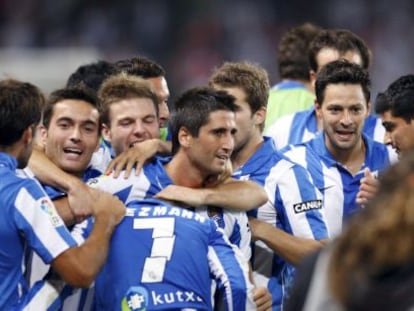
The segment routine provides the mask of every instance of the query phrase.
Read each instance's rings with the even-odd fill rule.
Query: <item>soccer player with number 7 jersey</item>
[[[232,97],[223,92],[216,91],[206,88],[196,88],[185,93],[177,102],[175,112],[171,119],[173,150],[173,158],[163,160],[156,158],[144,166],[142,171],[137,175],[132,173],[127,180],[122,175],[116,180],[113,176],[103,176],[90,182],[92,186],[114,193],[129,206],[144,198],[151,198],[169,185],[173,184],[193,188],[202,188],[206,183],[218,178],[226,169],[234,144],[235,123],[234,118],[235,105]],[[215,275],[219,290],[225,298],[223,303],[227,305],[228,310],[237,310],[256,309],[253,302],[253,288],[248,277],[247,259],[243,256],[238,248],[232,248],[232,252],[226,251],[224,257],[214,255],[218,266],[224,267],[229,263],[233,262],[233,268],[225,268],[226,272],[234,271],[235,275],[222,279],[223,275],[210,267],[209,274]],[[195,273],[179,273],[182,279],[190,278],[185,282],[189,286],[184,288],[171,280],[157,277],[151,272],[145,277],[147,281],[153,277],[158,280],[160,287],[169,288],[168,292],[173,296],[166,296],[167,300],[185,299],[180,295],[174,296],[178,292],[190,290],[193,282],[204,282],[203,286],[211,298],[210,280],[205,274]],[[230,192],[231,189],[237,189],[241,182],[228,179],[223,181],[223,185],[233,196],[227,196],[229,201],[251,201],[252,194],[241,191],[239,196],[236,191]],[[174,262],[170,261],[165,263],[165,269],[174,269],[175,265],[186,265],[187,255]],[[237,222],[236,218],[234,226],[249,234],[247,223]],[[96,289],[96,302],[100,304],[100,297],[107,297],[102,290],[105,286]],[[157,307],[153,304],[154,310],[164,308],[159,301],[166,302],[159,296],[155,296],[153,303],[157,302]],[[199,252],[203,252],[201,247],[192,246],[192,258],[197,258]],[[146,284],[137,277],[136,286],[141,287]],[[190,247],[193,236],[186,236],[188,246]],[[211,198],[215,197],[210,190],[206,189],[207,196]],[[117,292],[118,297],[126,298],[127,293]],[[219,199],[223,202],[226,195],[221,195]],[[178,308],[185,308],[181,300]],[[186,306],[190,308],[195,307],[191,302]],[[174,234],[178,234],[179,229],[175,228]],[[114,252],[111,256],[120,256]],[[124,278],[123,274],[115,277]],[[111,286],[113,279],[106,286]],[[210,301],[206,308],[211,308]],[[133,295],[135,300],[137,304],[137,296]],[[250,196],[244,200],[243,196]],[[170,305],[169,310],[175,307]]]
[[[210,274],[217,282],[218,288],[224,295],[228,310],[251,310],[256,309],[252,300],[252,286],[248,281],[248,270],[245,261],[237,247],[230,243],[215,222],[184,208],[174,206],[156,199],[148,199],[129,203],[125,220],[117,227],[111,243],[110,254],[106,264],[95,282],[95,310],[183,310],[212,310],[211,301]]]

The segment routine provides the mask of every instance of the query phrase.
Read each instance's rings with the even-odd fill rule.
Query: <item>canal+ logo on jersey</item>
[[[300,202],[302,203],[297,203],[293,205],[293,208],[296,214],[313,210],[321,209],[322,207],[322,200],[309,200],[311,201]]]
[[[121,303],[121,310],[124,311],[145,311],[148,306],[148,292],[145,288],[137,286],[135,287],[130,287],[126,294]]]

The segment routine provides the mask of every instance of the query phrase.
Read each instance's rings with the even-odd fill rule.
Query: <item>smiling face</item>
[[[86,101],[80,100],[71,100],[67,99],[56,103],[54,107],[48,129],[42,128],[41,132],[46,154],[58,167],[67,172],[80,177],[87,167],[91,159],[93,153],[97,148],[99,140],[99,113],[96,108]]]
[[[404,119],[400,117],[394,117],[390,111],[386,111],[381,117],[384,127],[386,131],[385,136],[384,143],[391,145],[396,151],[399,157],[406,151],[414,147],[414,120],[410,120],[410,122],[408,122]]]
[[[365,119],[368,115],[369,111],[369,107],[364,96],[361,85],[356,84],[328,84],[325,90],[325,96],[322,104],[316,103],[316,112],[323,122],[323,127],[325,131],[325,142],[328,149],[333,154],[337,154],[346,151],[351,151],[359,146],[361,139],[361,134]]]
[[[187,135],[185,141],[180,141],[181,147],[185,149],[188,157],[193,166],[197,168],[202,175],[206,176],[220,174],[225,170],[234,147],[234,136],[236,132],[235,117],[233,112],[222,110],[218,110],[210,113],[209,121],[199,129],[198,137]]]
[[[109,141],[116,155],[118,155],[136,144],[145,140],[159,137],[158,119],[156,113],[153,101],[148,98],[130,98],[113,103],[110,105],[109,116],[110,124],[108,128],[107,124],[103,126],[103,135],[105,139]]]

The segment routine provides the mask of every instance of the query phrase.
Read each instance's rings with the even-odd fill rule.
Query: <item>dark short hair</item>
[[[322,104],[324,99],[326,87],[330,84],[357,84],[361,86],[367,104],[370,100],[370,94],[371,82],[367,71],[360,66],[342,59],[327,64],[321,69],[317,76],[315,84],[315,93],[317,101],[320,105]]]
[[[165,77],[166,73],[163,67],[154,61],[141,56],[137,56],[132,58],[118,61],[118,62],[114,63],[118,70],[127,73],[128,75],[139,76],[145,79],[161,77]]]
[[[395,117],[399,117],[403,119],[408,123],[414,119],[414,88],[406,89],[397,94],[391,98],[391,114]]]
[[[0,145],[5,146],[11,146],[20,139],[24,131],[30,126],[39,123],[41,116],[41,110],[45,100],[44,96],[39,88],[30,83],[18,81],[13,79],[8,79],[0,81]]]
[[[51,93],[47,99],[43,112],[43,123],[46,128],[49,128],[50,122],[52,118],[54,110],[55,105],[60,102],[66,100],[76,100],[83,101],[88,103],[95,108],[96,108],[100,115],[99,122],[99,130],[101,127],[101,122],[102,124],[101,115],[102,110],[99,99],[91,89],[85,88],[77,87],[79,88],[64,88],[56,90]]]
[[[376,115],[377,114],[382,114],[390,110],[390,101],[388,97],[385,92],[379,92],[376,97],[374,105]]]
[[[178,134],[180,129],[184,127],[190,132],[193,137],[198,137],[200,128],[209,122],[210,113],[220,110],[235,112],[238,110],[238,106],[234,102],[234,97],[223,91],[218,91],[211,88],[203,87],[196,87],[185,92],[174,102],[174,109],[170,121],[170,125],[172,136],[172,154],[175,154],[179,148]]]
[[[99,60],[99,61],[79,66],[69,77],[65,87],[72,88],[89,88],[96,93],[97,93],[100,87],[105,80],[109,77],[118,73],[118,71],[115,65],[109,62],[103,60]]]
[[[327,29],[319,32],[315,37],[310,44],[309,48],[308,53],[310,68],[315,72],[319,71],[318,70],[317,56],[320,51],[325,48],[330,48],[336,50],[341,54],[344,54],[349,51],[353,51],[358,52],[361,57],[362,63],[362,67],[367,70],[370,65],[371,61],[371,54],[366,44],[360,37],[348,30],[342,29]]]
[[[391,98],[402,92],[402,91],[406,89],[410,89],[414,88],[414,75],[412,74],[408,74],[400,77],[390,84],[385,92],[387,96]]]
[[[393,116],[403,118],[406,122],[410,122],[414,117],[414,99],[413,95],[414,89],[414,74],[408,74],[400,77],[389,85],[385,93],[388,102],[388,106],[383,109],[388,108]]]
[[[279,75],[281,79],[288,79],[310,81],[310,74],[309,72],[310,68],[308,54],[308,50],[310,43],[322,29],[319,27],[311,23],[305,23],[288,30],[282,37],[278,46],[278,63]]]

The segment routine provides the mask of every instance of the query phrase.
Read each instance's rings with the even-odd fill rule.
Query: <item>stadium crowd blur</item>
[[[388,183],[384,173],[390,165],[403,173],[405,161],[412,170],[412,154],[407,152],[414,146],[414,61],[411,56],[414,45],[410,30],[414,28],[412,0],[396,0],[391,11],[386,1],[338,1],[291,2],[264,0],[254,1],[96,1],[0,0],[0,156],[1,192],[1,212],[11,218],[0,217],[0,234],[12,233],[21,244],[6,243],[0,257],[15,268],[23,285],[31,281],[23,296],[6,276],[0,287],[12,289],[3,305],[37,307],[40,300],[53,306],[53,310],[73,310],[74,304],[104,311],[111,305],[140,311],[151,291],[151,308],[171,302],[179,310],[211,309],[220,310],[225,302],[230,310],[285,310],[293,286],[306,286],[306,297],[293,287],[294,299],[312,311],[332,303],[338,311],[353,303],[352,277],[343,289],[330,279],[331,269],[314,274],[327,276],[321,287],[314,287],[308,274],[317,263],[301,272],[294,284],[296,267],[308,255],[317,251],[335,266],[336,248],[347,241],[347,224],[375,208],[375,198]],[[122,232],[131,239],[136,229],[154,230],[140,247],[150,254],[138,253],[141,263],[119,263],[121,251],[128,250]],[[177,258],[192,258],[197,254],[204,260],[194,260],[190,274],[203,276],[198,294],[167,286],[178,275],[186,286],[187,265]],[[384,271],[399,277],[399,268],[409,268],[412,283],[412,255],[401,261],[384,259],[373,273],[366,276],[368,290]],[[137,285],[135,273],[112,273],[118,278],[108,279],[115,267],[132,268],[143,272]],[[125,287],[115,300],[107,295],[108,284]],[[48,266],[39,265],[32,253],[22,254],[26,241]],[[61,242],[57,250],[41,231],[43,226]],[[285,105],[294,108],[301,98],[305,105],[284,113],[269,108]],[[413,188],[412,171],[401,177],[401,187]],[[195,232],[203,231],[198,240],[190,233],[188,217],[195,220]],[[83,269],[89,258],[98,258],[89,274]],[[321,301],[313,299],[316,289],[327,292]],[[97,200],[103,190],[121,199],[110,198]],[[24,270],[14,264],[25,259],[28,269]],[[169,215],[157,215],[161,203]],[[19,251],[7,259],[7,248]],[[191,253],[192,249],[204,249],[206,253]],[[133,287],[124,275],[133,275]],[[411,306],[412,300],[405,297],[401,300]],[[190,240],[199,246],[185,247]],[[174,206],[191,207],[191,212]],[[155,215],[166,221],[155,222]],[[5,137],[10,130],[13,141]],[[205,273],[193,272],[201,267]]]
[[[95,57],[114,61],[139,54],[157,60],[167,71],[173,96],[190,87],[206,83],[213,67],[225,60],[246,60],[256,62],[268,70],[272,85],[278,81],[276,54],[276,46],[282,34],[291,27],[308,21],[327,28],[346,28],[356,33],[364,39],[373,52],[375,65],[370,68],[374,93],[385,88],[390,81],[397,78],[402,72],[414,70],[414,61],[411,56],[414,45],[410,30],[414,29],[414,20],[412,16],[414,5],[411,0],[395,0],[390,9],[390,2],[385,0],[375,1],[375,5],[370,1],[315,0],[311,4],[300,0],[284,1],[262,0],[252,2],[244,0],[216,1],[163,0],[143,1],[103,1],[1,0],[0,5],[0,48],[94,47],[99,54]],[[8,66],[0,61],[2,75]],[[61,87],[67,75],[62,74]],[[84,63],[95,60],[87,59]]]

